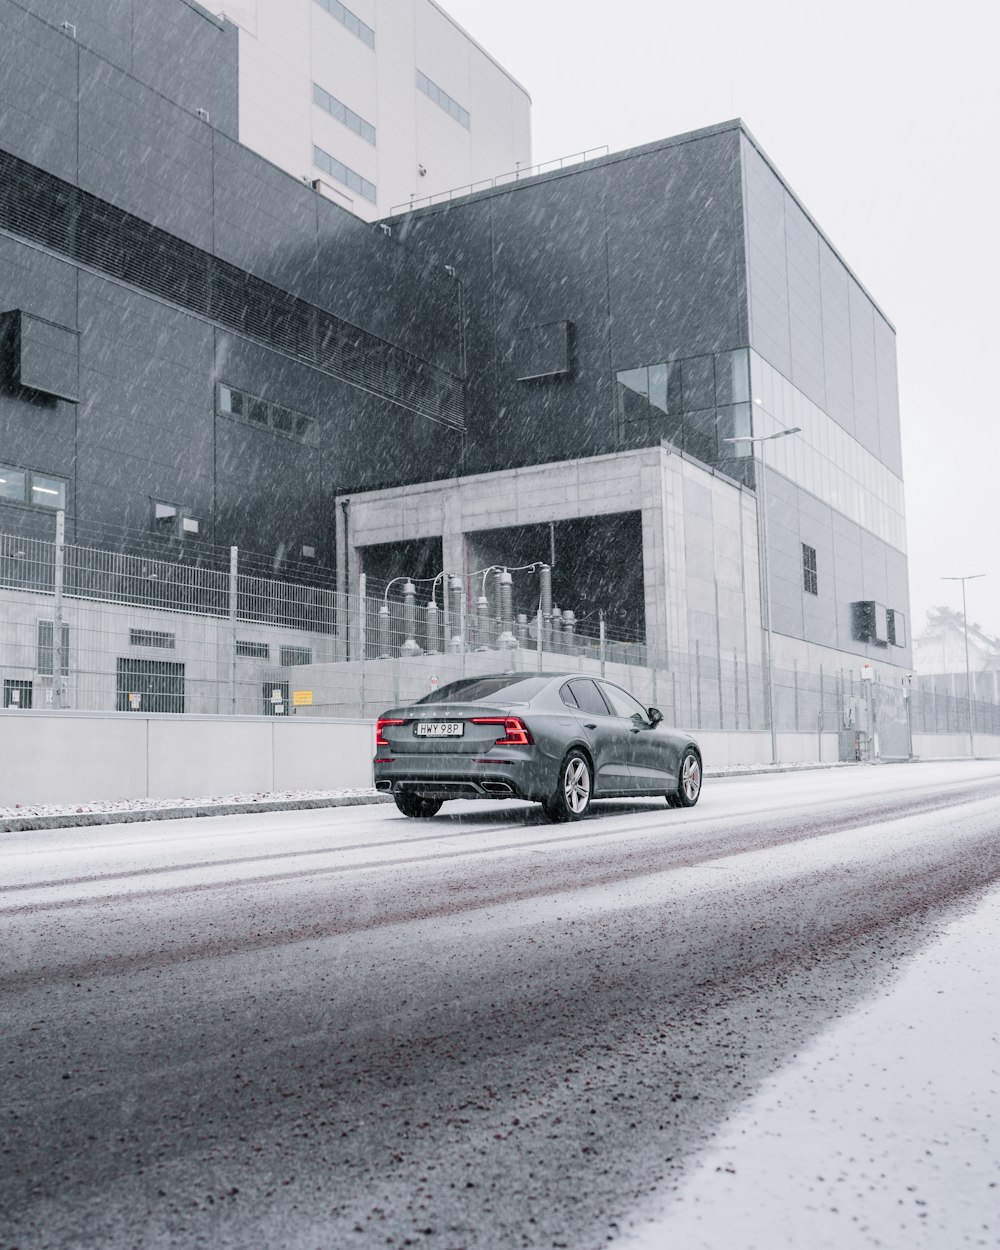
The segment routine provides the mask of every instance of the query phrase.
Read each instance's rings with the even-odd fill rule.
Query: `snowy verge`
[[[277,811],[392,802],[391,798],[368,787],[322,790],[306,790],[248,793],[214,796],[104,800],[64,804],[17,804],[0,808],[0,833],[112,823],[248,813],[256,811]],[[851,767],[855,764],[797,762],[793,763],[729,765],[705,770],[706,778],[717,779],[733,776]]]
[[[392,803],[388,795],[380,794],[368,785],[351,789],[327,790],[279,790],[248,794],[211,795],[177,799],[97,799],[90,803],[19,803],[0,809],[0,834],[24,833],[32,829],[67,829],[77,825],[99,825],[122,824],[131,820],[176,820],[193,816],[228,816],[255,811],[293,811],[304,808],[338,808],[367,803]],[[758,773],[788,773],[808,769],[849,768],[840,764],[732,764],[720,769],[705,769],[705,778],[720,778]]]
[[[0,808],[0,833],[101,824],[235,814],[259,811],[279,811],[391,802],[390,798],[370,788],[342,788],[331,790],[310,790],[267,792],[191,798],[159,798],[104,800],[75,804],[26,804]]]
[[[735,1111],[673,1195],[664,1195],[661,1209],[639,1213],[619,1244],[623,1250],[659,1250],[667,1245],[693,1250],[931,1250],[1000,1245],[1000,1132],[997,1111],[1000,1088],[1000,1034],[997,1026],[1000,991],[995,952],[1000,941],[1000,891],[994,889],[970,913],[945,926],[931,946],[916,955],[899,977],[825,1032]]]

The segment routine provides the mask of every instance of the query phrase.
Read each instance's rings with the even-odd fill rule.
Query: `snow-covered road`
[[[344,808],[0,835],[3,1065],[0,1246],[93,1246],[460,1247],[644,1245],[690,1247],[992,1245],[998,1240],[996,1123],[962,1100],[997,1098],[997,975],[986,957],[970,961],[969,942],[996,932],[995,884],[1000,880],[1000,764],[960,762],[734,778],[708,784],[696,810],[677,813],[651,801],[602,804],[580,825],[552,826],[526,805],[453,803],[435,821],[406,821],[390,807]],[[876,1070],[878,1107],[936,1107],[938,1189],[962,1195],[952,1214],[919,1211],[926,1116],[901,1131],[865,1103]],[[963,1080],[944,1084],[953,1062],[947,1021],[960,1021]],[[916,1048],[908,1026],[922,1015],[940,1025]],[[925,981],[938,1010],[914,1004]],[[909,977],[930,957],[939,977]],[[974,980],[981,993],[946,993]]]

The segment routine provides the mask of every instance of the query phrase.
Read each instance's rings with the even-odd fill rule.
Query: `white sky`
[[[740,116],[896,328],[909,540],[912,633],[922,629],[927,608],[940,603],[961,609],[961,587],[940,577],[985,572],[987,578],[968,584],[969,619],[1000,635],[1000,400],[986,386],[997,350],[1000,285],[1000,143],[999,5],[993,0],[751,0],[614,0],[442,0],[443,6],[527,88],[533,99],[534,160],[543,161],[606,144],[612,152]]]

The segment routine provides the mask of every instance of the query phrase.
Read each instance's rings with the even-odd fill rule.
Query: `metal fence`
[[[463,579],[439,577],[420,590],[405,577],[374,586],[363,580],[358,595],[261,574],[262,561],[230,549],[227,569],[208,562],[195,564],[64,542],[60,523],[55,542],[0,533],[0,666],[4,707],[260,715],[370,716],[464,675],[503,670],[555,669],[600,674],[627,687],[646,704],[658,706],[671,722],[697,730],[768,730],[767,670],[738,652],[722,653],[695,642],[690,652],[656,651],[619,619],[611,629],[599,611],[579,618],[544,599],[518,612],[505,569],[474,581],[479,594],[469,603]],[[860,656],[855,667],[775,668],[771,674],[775,730],[814,733],[842,732],[866,696]],[[969,701],[952,693],[907,687],[912,732],[950,734],[968,731]],[[977,699],[972,704],[974,732],[1000,734],[1000,704]]]

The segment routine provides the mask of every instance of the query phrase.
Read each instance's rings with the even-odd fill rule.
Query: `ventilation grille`
[[[0,151],[0,227],[122,281],[188,309],[242,335],[278,349],[324,371],[453,428],[464,429],[464,399],[461,379],[144,221],[9,154]]]

